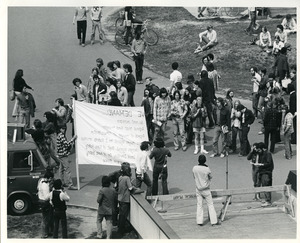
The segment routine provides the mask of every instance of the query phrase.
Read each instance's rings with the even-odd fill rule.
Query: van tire
[[[11,196],[8,202],[8,209],[11,214],[16,215],[22,215],[26,213],[30,210],[32,204],[30,198],[26,195],[22,194],[19,194]]]

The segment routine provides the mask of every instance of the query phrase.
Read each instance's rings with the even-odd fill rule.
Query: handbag
[[[9,90],[9,97],[11,101],[15,100],[16,95],[14,91],[15,90]]]

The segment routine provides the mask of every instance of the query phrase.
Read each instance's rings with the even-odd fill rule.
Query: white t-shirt
[[[171,83],[176,84],[174,83],[181,82],[182,80],[182,76],[181,72],[177,71],[179,70],[174,70],[170,75],[170,79]]]
[[[261,77],[258,73],[254,73],[256,74],[251,78],[254,79],[255,78],[257,82],[253,82],[253,92],[256,93],[258,92],[259,86],[259,82],[261,81]]]
[[[211,175],[211,171],[209,168],[209,167],[198,165],[197,165],[192,168],[194,169],[192,169],[195,181],[196,187],[198,190],[202,190],[209,189],[210,187]]]

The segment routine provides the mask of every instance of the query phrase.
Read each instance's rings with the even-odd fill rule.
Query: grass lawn
[[[208,53],[213,53],[215,56],[215,66],[221,76],[220,85],[221,92],[230,88],[235,91],[236,96],[246,98],[250,98],[252,90],[252,85],[249,71],[251,66],[266,67],[268,72],[270,71],[274,61],[273,56],[261,51],[258,46],[252,46],[248,44],[253,37],[245,34],[244,30],[249,24],[249,20],[226,20],[219,19],[211,20],[199,20],[195,18],[184,8],[179,7],[137,7],[135,8],[138,19],[141,15],[143,20],[150,19],[149,27],[155,30],[159,35],[159,41],[157,45],[149,47],[145,57],[145,66],[154,71],[168,78],[172,71],[171,64],[176,61],[179,63],[179,71],[181,71],[185,82],[189,73],[193,74],[197,80],[196,73],[200,72],[202,65],[202,57]],[[215,30],[217,31],[219,44],[212,49],[199,54],[193,54],[196,44],[199,40],[198,34],[205,30],[208,25],[213,25]],[[281,23],[281,18],[266,20],[256,20],[261,25],[266,25],[273,38],[277,25]],[[289,64],[296,64],[296,35],[292,35],[288,37],[288,41],[292,46],[292,50],[288,54]],[[118,12],[108,18],[107,27],[109,31],[114,31],[114,22],[118,16]]]

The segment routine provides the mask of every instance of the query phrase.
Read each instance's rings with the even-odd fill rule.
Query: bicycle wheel
[[[117,18],[115,23],[116,31],[116,32],[120,32],[124,31],[125,26],[124,23],[124,19],[122,18]]]
[[[239,13],[239,8],[237,7],[228,7],[224,8],[227,15],[230,16],[237,16]]]
[[[151,29],[147,29],[144,34],[144,38],[148,45],[151,46],[156,45],[158,43],[159,37],[157,33],[153,30]]]

